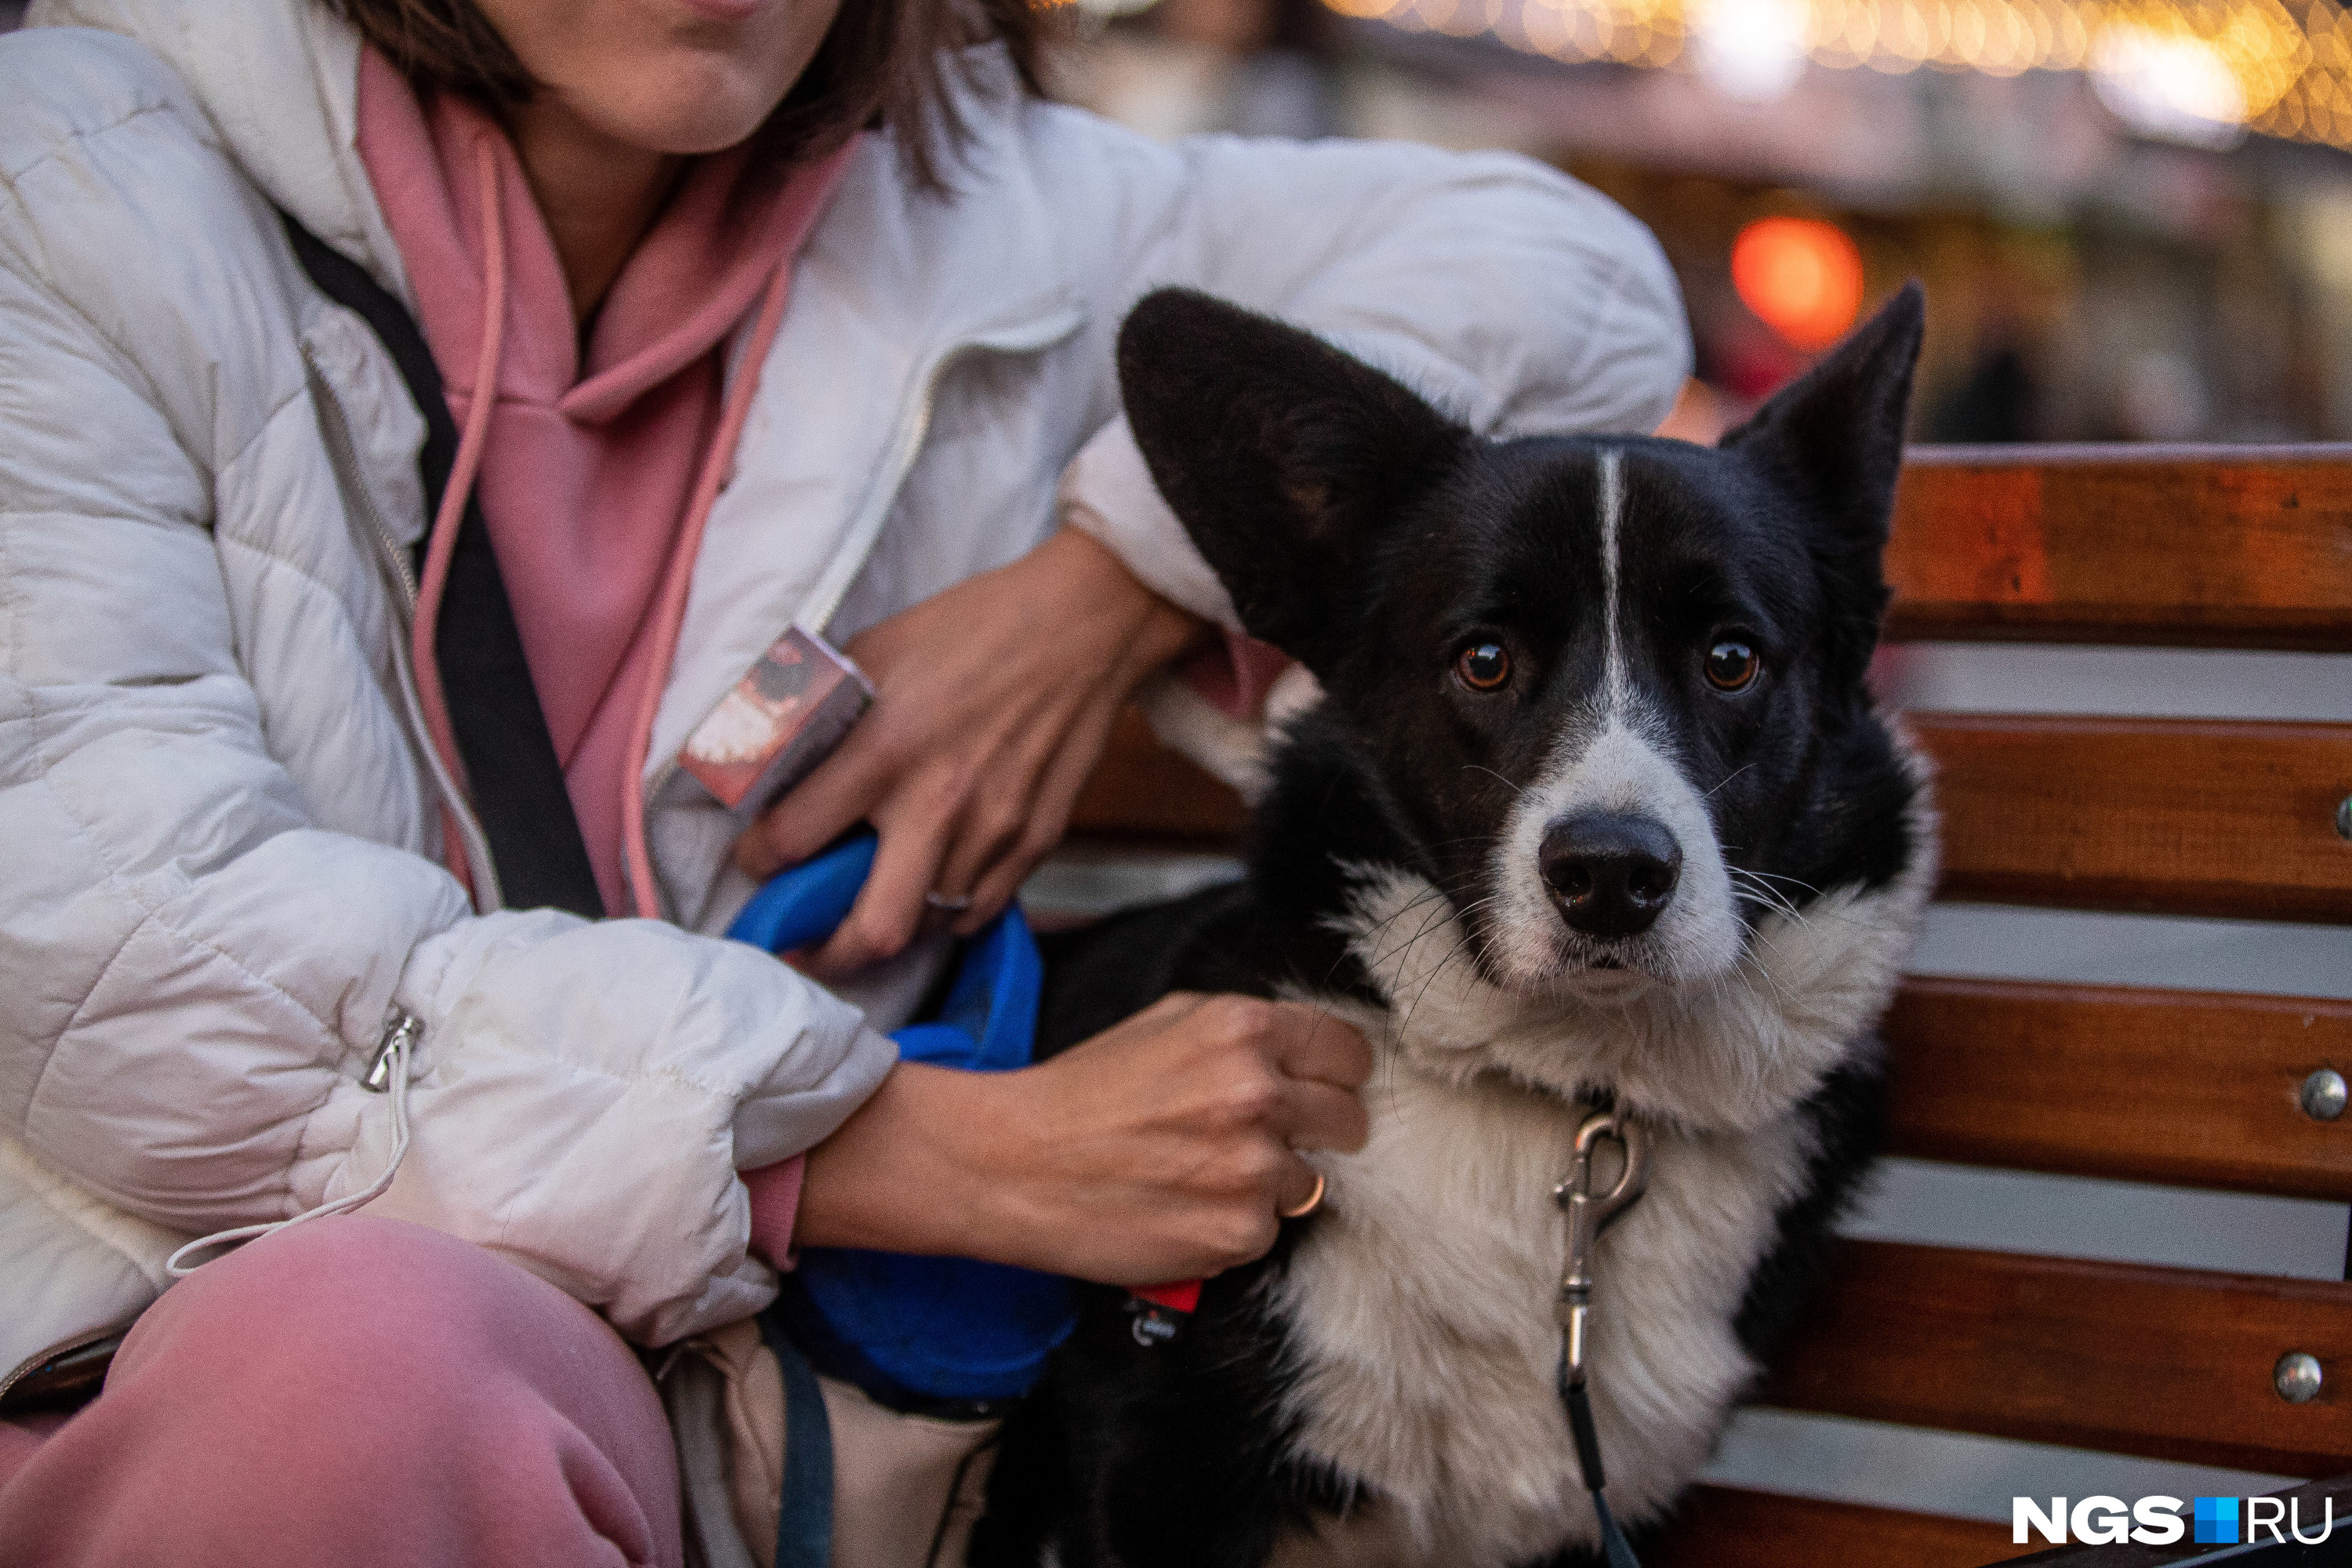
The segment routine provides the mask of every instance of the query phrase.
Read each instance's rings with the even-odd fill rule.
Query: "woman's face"
[[[550,98],[599,134],[643,151],[684,155],[716,152],[744,141],[765,121],[813,58],[843,0],[477,0],[482,11]]]

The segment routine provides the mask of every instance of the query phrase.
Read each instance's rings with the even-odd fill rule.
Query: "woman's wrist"
[[[990,1148],[1009,1152],[1023,1134],[1000,1076],[900,1062],[856,1113],[807,1155],[793,1238],[795,1246],[853,1247],[918,1255],[973,1257],[995,1261],[1027,1261],[1022,1237],[1004,1212],[1007,1187],[985,1155]]]
[[[809,1155],[797,1241],[978,1258],[1132,1286],[1209,1276],[1260,1255],[1275,1238],[1279,1213],[1297,1206],[1318,1179],[1297,1151],[1360,1149],[1368,1130],[1358,1089],[1370,1072],[1371,1052],[1354,1029],[1310,1006],[1243,997],[1176,994],[1041,1064],[1005,1073],[968,1073],[901,1062],[858,1113]]]
[[[1089,532],[1066,526],[1038,546],[1037,552],[1071,574],[1078,585],[1076,602],[1111,606],[1127,626],[1118,668],[1119,680],[1129,693],[1198,645],[1210,629],[1207,622],[1163,598],[1142,583],[1114,552]]]

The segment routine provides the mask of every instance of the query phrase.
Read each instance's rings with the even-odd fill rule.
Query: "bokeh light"
[[[1731,253],[1731,278],[1740,300],[1758,317],[1794,346],[1811,353],[1835,342],[1856,321],[1864,297],[1864,271],[1859,250],[1852,239],[1833,225],[1818,220],[1782,216],[1760,219],[1747,226],[1736,236]]]
[[[2102,101],[2123,121],[2144,133],[2197,145],[2225,148],[2242,139],[2248,106],[2243,86],[2217,46],[2195,36],[2160,32],[2133,24],[2104,28],[2093,50],[2092,80]]]
[[[1382,18],[1406,29],[1491,35],[1514,48],[1566,61],[1607,60],[1632,66],[1699,68],[1729,95],[1759,102],[1787,89],[1803,59],[1826,68],[1903,74],[1926,67],[2008,77],[2033,69],[2093,72],[2101,98],[2133,131],[2202,146],[2223,145],[2250,131],[2352,150],[2352,17],[2334,0],[1322,0],[1349,16]]]

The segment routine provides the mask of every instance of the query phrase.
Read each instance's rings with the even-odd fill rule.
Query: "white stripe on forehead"
[[[1618,719],[1626,704],[1627,680],[1620,633],[1620,566],[1619,538],[1622,502],[1622,454],[1616,448],[1601,447],[1598,457],[1601,561],[1605,599],[1605,679],[1610,719]]]
[[[1566,963],[1580,970],[1587,947],[1563,929],[1541,873],[1544,844],[1553,826],[1584,812],[1646,818],[1671,833],[1683,856],[1683,870],[1672,903],[1651,930],[1617,949],[1618,956],[1674,987],[1715,983],[1740,960],[1744,931],[1709,808],[1676,760],[1670,714],[1638,688],[1630,658],[1622,564],[1625,448],[1597,445],[1593,449],[1605,637],[1602,690],[1587,695],[1562,722],[1545,767],[1521,792],[1493,852],[1486,955],[1493,971],[1515,985],[1537,989],[1551,984]]]

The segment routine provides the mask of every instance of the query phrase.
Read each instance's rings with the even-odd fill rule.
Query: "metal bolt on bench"
[[[2324,1384],[2324,1371],[2319,1359],[2306,1352],[2296,1352],[2282,1356],[2273,1371],[2273,1384],[2280,1397],[2292,1405],[2307,1404],[2320,1394]]]
[[[2299,1097],[2300,1104],[2306,1114],[2316,1121],[2334,1121],[2343,1114],[2347,1103],[2347,1084],[2343,1075],[2332,1068],[2320,1068],[2308,1075],[2301,1087]]]

